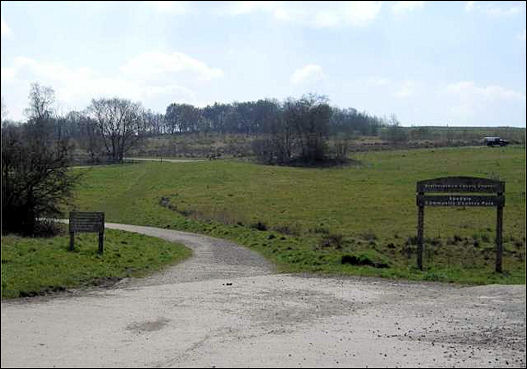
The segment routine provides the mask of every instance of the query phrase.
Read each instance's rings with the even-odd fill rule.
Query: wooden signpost
[[[98,253],[103,254],[104,231],[104,212],[70,212],[69,221],[70,244],[69,248],[70,252],[74,250],[74,233],[85,232],[89,232],[98,233],[99,235]]]
[[[417,182],[417,198],[418,214],[417,237],[418,248],[417,263],[420,270],[423,270],[424,232],[424,206],[455,206],[459,207],[472,206],[491,206],[497,208],[496,247],[496,262],[495,271],[501,273],[502,271],[502,262],[503,246],[502,242],[503,220],[503,209],[505,202],[504,192],[505,190],[505,182],[482,178],[468,177],[445,177],[421,181]],[[465,193],[492,193],[496,195],[462,195]],[[425,193],[452,193],[448,195],[425,195]]]

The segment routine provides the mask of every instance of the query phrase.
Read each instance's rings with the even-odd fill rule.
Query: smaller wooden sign
[[[84,232],[85,233],[99,233],[99,246],[98,251],[101,255],[103,253],[104,231],[104,212],[70,212],[69,221],[70,245],[70,251],[74,250],[74,233]]]

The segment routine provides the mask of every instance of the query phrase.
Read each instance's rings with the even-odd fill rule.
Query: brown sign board
[[[473,177],[464,177],[460,176],[458,177],[445,177],[426,180],[417,182],[417,192],[427,193],[428,192],[438,192],[461,193],[503,193],[505,190],[505,182],[490,179]]]
[[[74,233],[86,232],[91,233],[99,233],[99,253],[103,253],[104,227],[104,212],[70,212],[69,221],[70,245],[70,250],[74,250]]]
[[[104,212],[70,212],[69,224],[69,228],[70,232],[91,232],[98,233],[104,231]]]

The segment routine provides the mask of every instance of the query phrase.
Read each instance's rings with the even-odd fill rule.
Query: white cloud
[[[295,84],[310,83],[314,83],[323,80],[325,76],[322,69],[319,65],[310,64],[305,66],[294,71],[290,79],[291,83]]]
[[[160,12],[168,14],[177,15],[187,14],[190,10],[190,6],[189,2],[185,1],[152,1],[146,3],[152,5],[154,9]]]
[[[400,88],[395,92],[395,96],[399,98],[407,98],[411,96],[415,93],[416,85],[414,81],[410,81],[408,80],[403,82]]]
[[[376,86],[385,86],[391,83],[390,79],[382,77],[370,77],[367,82],[368,82],[368,84]]]
[[[225,13],[233,15],[238,15],[247,14],[260,11],[273,12],[283,6],[274,1],[237,1],[235,2],[229,2],[224,12]]]
[[[11,36],[12,35],[12,31],[3,18],[1,18],[1,37],[3,38],[7,38]]]
[[[491,16],[502,17],[510,16],[514,15],[519,14],[523,11],[522,6],[518,5],[516,6],[508,7],[488,6],[483,9],[483,11],[487,14]]]
[[[479,87],[472,81],[462,81],[450,84],[445,88],[448,92],[462,98],[470,98],[468,99],[479,98],[490,101],[503,100],[525,100],[526,97],[524,93],[505,88],[498,85],[491,85],[483,87]]]
[[[489,16],[500,17],[506,17],[511,16],[525,12],[525,7],[524,2],[519,2],[515,5],[508,5],[498,4],[501,2],[486,2],[482,3],[481,1],[468,1],[465,6],[465,10],[468,12],[477,11],[481,12]]]
[[[460,121],[473,121],[479,117],[496,117],[493,119],[502,119],[508,112],[525,110],[526,98],[525,93],[502,87],[498,85],[478,86],[472,81],[461,81],[447,85],[444,89],[443,92],[450,101],[448,105],[449,112]]]
[[[467,11],[471,11],[475,8],[476,4],[476,1],[467,1],[465,6],[465,10]]]
[[[524,29],[523,32],[522,32],[518,35],[518,39],[525,42],[526,40],[526,29]]]
[[[426,2],[422,1],[398,1],[392,5],[392,11],[397,14],[400,14],[412,11],[418,9],[423,8]]]
[[[16,57],[9,66],[1,66],[1,88],[12,117],[16,119],[22,119],[30,84],[36,82],[52,87],[56,91],[57,101],[67,109],[84,109],[90,102],[92,98],[116,96],[142,102],[147,106],[162,112],[168,103],[176,101],[195,104],[199,102],[193,88],[223,75],[221,69],[208,67],[205,63],[181,53],[171,53],[165,54],[156,52],[139,55],[131,59],[112,74],[103,75],[85,67],[73,68],[61,63],[45,62],[25,57]]]
[[[15,76],[16,72],[17,71],[13,68],[7,67],[2,67],[1,70],[1,81],[4,82],[9,82],[13,80]]]
[[[355,26],[365,26],[372,22],[378,15],[380,11],[382,4],[381,2],[369,1],[362,1],[358,2],[351,2],[348,6],[343,9],[343,13],[342,22]]]
[[[161,52],[148,52],[139,55],[133,58],[119,69],[132,78],[154,79],[165,78],[171,75],[189,73],[201,80],[209,80],[223,76],[223,71],[218,68],[213,68],[208,66],[203,62],[182,53],[174,52],[169,54]]]
[[[292,2],[247,1],[243,2],[232,2],[227,5],[222,13],[234,16],[256,13],[262,13],[271,15],[274,19],[284,22],[295,23],[316,28],[325,28],[347,26],[363,27],[368,25],[376,19],[382,7],[382,2],[376,1],[321,2]]]

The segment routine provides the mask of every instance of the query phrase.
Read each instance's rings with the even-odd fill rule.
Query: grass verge
[[[10,235],[2,236],[1,242],[2,258],[2,298],[13,298],[40,295],[64,290],[68,288],[102,285],[115,282],[125,277],[142,277],[166,266],[183,260],[191,255],[191,250],[180,244],[134,233],[107,229],[105,233],[104,251],[103,255],[98,255],[98,234],[76,234],[74,252],[68,251],[70,235],[47,238],[29,238]]]

